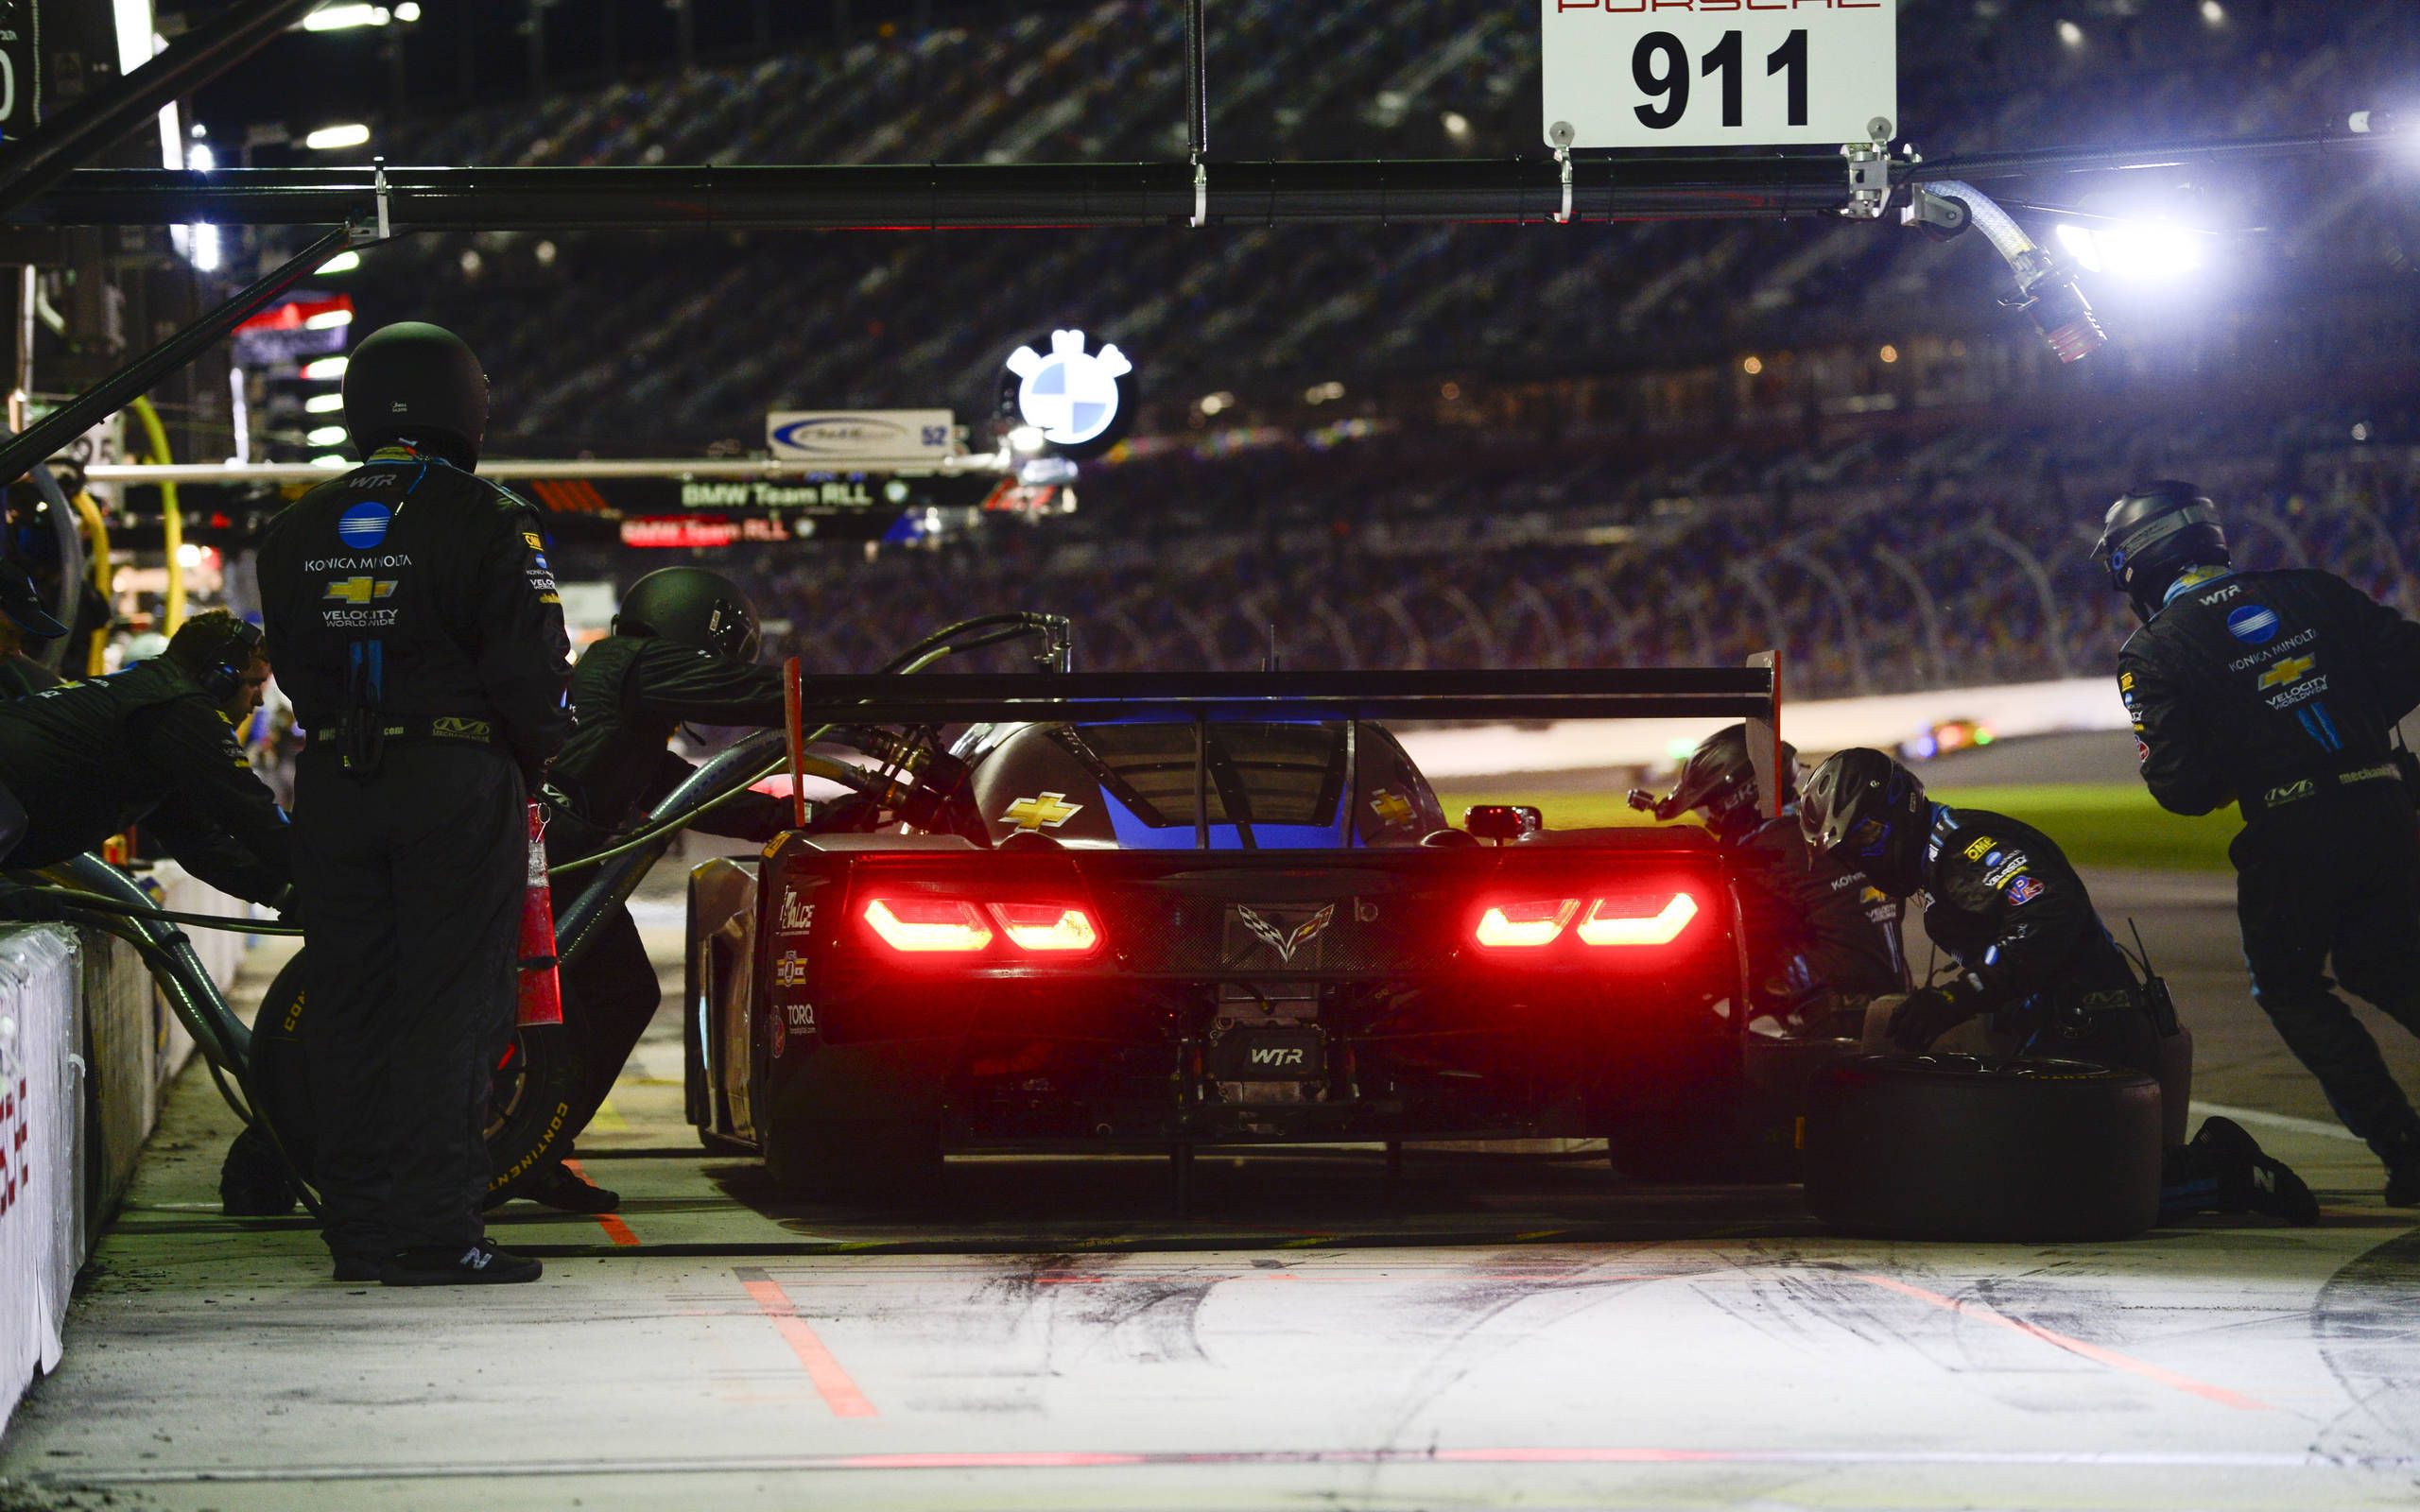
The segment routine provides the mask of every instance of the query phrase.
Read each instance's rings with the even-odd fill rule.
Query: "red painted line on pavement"
[[[2025,1334],[2100,1364],[2139,1376],[2174,1389],[2238,1410],[2268,1411],[2276,1409],[2255,1398],[2199,1381],[2102,1347],[2058,1332],[2023,1319],[2011,1317],[1985,1307],[1955,1299],[1891,1278],[1861,1274],[1856,1279],[1877,1287],[1911,1297],[1942,1309]]]
[[[796,1308],[782,1287],[762,1269],[748,1267],[734,1271],[750,1296],[790,1348],[833,1415],[845,1418],[873,1418],[879,1414]]]
[[[616,1246],[638,1247],[643,1243],[622,1219],[613,1213],[597,1214],[599,1227]],[[562,1162],[565,1168],[583,1180],[589,1179],[579,1161],[576,1160],[567,1160]]]

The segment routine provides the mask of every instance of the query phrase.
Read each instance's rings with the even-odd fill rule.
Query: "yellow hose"
[[[88,491],[79,490],[71,502],[78,516],[87,538],[92,578],[105,601],[112,598],[113,574],[108,532],[104,513]],[[108,623],[89,636],[84,676],[97,676],[106,671],[105,657],[108,641]]]
[[[186,602],[181,549],[182,543],[182,516],[177,485],[171,481],[159,484],[162,496],[164,540],[166,558],[166,589],[163,633],[173,636],[185,617]],[[129,406],[143,427],[149,447],[151,463],[169,466],[173,460],[165,430],[149,400],[137,396]]]

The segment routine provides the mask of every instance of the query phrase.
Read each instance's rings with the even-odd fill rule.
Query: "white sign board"
[[[1585,148],[1833,146],[1888,140],[1897,133],[1896,0],[1542,0],[1545,129],[1549,146]]]
[[[767,416],[767,444],[770,456],[777,460],[829,464],[837,468],[868,460],[940,460],[956,453],[955,416],[948,410],[851,411],[777,411]]]

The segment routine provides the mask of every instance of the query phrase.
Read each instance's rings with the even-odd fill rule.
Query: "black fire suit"
[[[288,829],[271,793],[254,773],[213,697],[183,669],[163,657],[120,673],[0,703],[0,782],[27,811],[26,830],[5,862],[15,868],[49,866],[98,847],[110,836],[140,822],[191,872],[219,889],[258,902],[275,902],[292,880]]]
[[[1731,856],[1748,938],[1756,1007],[1811,1029],[1828,1029],[1837,1016],[1857,1012],[1873,997],[1903,991],[1907,986],[1901,932],[1904,904],[1875,888],[1865,874],[1810,855],[1794,805],[1777,818],[1766,819],[1753,813],[1714,832]]]
[[[1927,936],[1956,960],[1962,971],[1948,991],[1962,1008],[1993,1016],[2000,1027],[2025,1036],[2027,1054],[2072,1058],[2158,1074],[2161,1026],[2155,1024],[2134,971],[2102,924],[2084,884],[2054,842],[2031,826],[1994,812],[1935,805],[1921,885],[1929,897],[1923,920]]]
[[[570,689],[579,725],[550,769],[544,794],[551,810],[547,834],[550,865],[593,852],[691,774],[693,767],[667,748],[672,733],[684,723],[778,729],[786,717],[783,678],[776,668],[733,662],[689,645],[650,637],[613,636],[587,648],[574,672]],[[565,1142],[587,1126],[652,1019],[661,999],[657,979],[628,908],[618,905],[603,918],[562,971],[565,1021],[579,1057]],[[790,804],[766,795],[747,792],[709,813],[692,827],[704,833],[762,841],[788,824]],[[554,889],[558,919],[594,874],[574,873]]]
[[[308,948],[306,1030],[319,1129],[316,1176],[327,1209],[327,1243],[337,1257],[378,1257],[405,1248],[466,1247],[480,1237],[488,1167],[484,1140],[490,1075],[513,1030],[518,921],[526,875],[525,778],[533,783],[570,729],[563,696],[570,652],[536,514],[514,495],[440,460],[397,448],[305,495],[273,522],[258,553],[263,605],[281,680],[310,740],[298,765],[294,852]]]
[[[2342,1122],[2394,1165],[2420,1155],[2420,1118],[2385,1066],[2375,1041],[2330,988],[2329,961],[2345,988],[2420,1033],[2420,853],[2414,850],[2414,808],[2394,764],[2388,731],[2420,702],[2420,627],[2327,573],[2301,570],[2191,577],[2119,653],[2119,687],[2133,716],[2144,782],[2164,808],[2196,816],[2237,801],[2246,826],[2232,844],[2245,951],[2256,997],[2290,1048],[2313,1072]]]

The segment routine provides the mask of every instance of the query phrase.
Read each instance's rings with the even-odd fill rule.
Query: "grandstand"
[[[2276,230],[2219,238],[2197,287],[2091,286],[2117,339],[2093,362],[2063,369],[1997,301],[2006,273],[1985,249],[1834,220],[1586,227],[1283,228],[1033,234],[419,237],[371,258],[354,292],[368,318],[434,318],[468,335],[499,378],[498,451],[657,455],[752,449],[771,407],[950,404],[983,430],[1006,349],[1052,324],[1082,325],[1139,356],[1147,411],[1137,440],[1087,472],[1077,519],[875,559],[818,549],[744,561],[811,665],[860,668],[933,619],[1014,604],[1076,613],[1096,667],[1252,666],[1274,624],[1289,664],[1457,665],[1729,661],[1781,635],[1800,691],[1839,694],[2099,671],[2126,627],[2082,556],[2101,504],[2135,476],[2183,472],[2224,491],[2257,560],[2329,559],[2411,603],[2398,541],[2411,526],[2420,228],[2404,166],[2301,183],[2214,177],[2191,211],[2215,224]],[[1182,45],[1175,7],[1105,0],[1094,5],[952,8],[857,26],[852,40],[627,68],[609,79],[383,123],[377,148],[394,161],[498,164],[1000,162],[1166,157],[1183,150]],[[2420,76],[2420,38],[2387,7],[2231,4],[2219,26],[2193,5],[1909,0],[1902,112],[1927,153],[2313,127]],[[1253,0],[1215,9],[1213,146],[1230,158],[1532,152],[1536,38],[1524,11],[1465,0],[1405,9],[1352,0],[1315,10]],[[627,557],[571,553],[592,576],[631,577]]]

